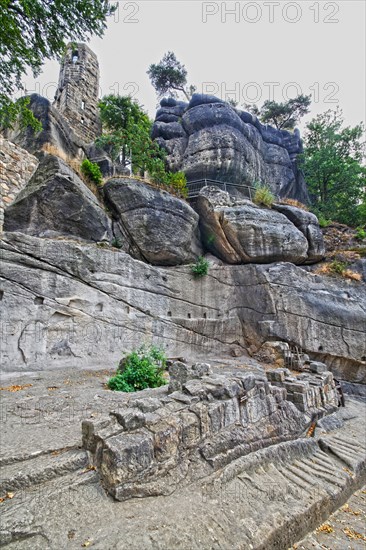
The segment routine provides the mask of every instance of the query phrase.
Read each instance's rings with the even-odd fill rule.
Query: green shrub
[[[155,388],[167,384],[162,372],[166,369],[166,357],[164,351],[154,346],[147,348],[142,346],[125,357],[121,362],[117,374],[108,380],[108,387],[113,391],[131,392],[143,390],[147,388]]]
[[[267,185],[257,184],[255,184],[256,190],[254,195],[253,202],[258,205],[263,205],[269,207],[271,207],[273,203],[274,203],[276,199],[274,195],[270,189]]]
[[[342,275],[346,270],[348,266],[347,262],[343,262],[338,260],[333,260],[329,265],[329,270],[334,273],[340,274]]]
[[[186,177],[184,173],[182,172],[168,172],[167,175],[167,184],[171,187],[181,196],[185,198],[188,196],[188,193]]]
[[[122,244],[121,239],[120,239],[116,237],[111,240],[111,246],[115,248],[121,249],[123,245]]]
[[[99,167],[98,164],[94,163],[87,159],[84,159],[81,165],[81,171],[84,176],[90,181],[96,183],[97,185],[101,185],[103,180],[103,177]]]
[[[209,263],[208,260],[201,256],[200,256],[192,267],[191,270],[194,276],[198,278],[207,275],[209,267]]]
[[[366,231],[362,227],[358,227],[360,228],[357,228],[356,239],[361,240],[361,241],[365,239],[366,239]]]
[[[332,222],[332,221],[325,218],[323,214],[319,213],[316,213],[317,217],[318,217],[319,225],[321,228],[325,228],[329,226]]]

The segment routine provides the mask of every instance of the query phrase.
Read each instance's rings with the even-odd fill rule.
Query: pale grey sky
[[[198,91],[212,89],[216,95],[223,97],[228,90],[241,103],[256,100],[260,105],[273,94],[276,101],[282,101],[301,92],[306,94],[313,93],[311,113],[304,119],[304,123],[316,114],[339,105],[343,110],[346,123],[353,125],[365,119],[365,20],[366,4],[363,0],[326,1],[300,0],[296,2],[282,1],[209,2],[178,0],[172,1],[139,0],[120,2],[116,15],[111,17],[103,39],[93,38],[89,44],[99,57],[101,77],[101,94],[116,93],[123,95],[130,93],[142,103],[150,116],[154,117],[157,99],[146,72],[149,64],[159,61],[167,50],[173,51],[188,70],[189,81],[197,86]],[[38,79],[27,78],[28,91],[36,91],[52,100],[58,76],[58,63],[48,62]]]

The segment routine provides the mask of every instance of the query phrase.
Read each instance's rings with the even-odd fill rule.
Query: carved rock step
[[[59,449],[48,453],[17,460],[12,459],[10,464],[1,465],[0,476],[0,496],[10,492],[29,487],[64,475],[79,470],[87,465],[87,455],[85,451],[75,448],[70,449]]]

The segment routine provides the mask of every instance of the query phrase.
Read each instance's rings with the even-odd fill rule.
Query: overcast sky
[[[101,94],[116,93],[131,94],[139,100],[153,118],[158,100],[146,73],[149,64],[158,62],[168,50],[174,51],[177,57],[187,68],[190,83],[194,83],[200,91],[210,91],[223,98],[228,91],[239,103],[256,101],[260,105],[272,95],[276,101],[283,101],[300,93],[313,94],[311,113],[303,121],[309,120],[315,114],[340,105],[347,124],[353,125],[365,119],[365,16],[365,2],[352,0],[319,2],[315,1],[208,2],[180,0],[119,2],[118,12],[110,18],[107,31],[102,39],[93,38],[89,45],[98,55],[101,77]],[[58,77],[58,63],[49,61],[36,81],[27,78],[27,91],[36,91],[52,100]]]

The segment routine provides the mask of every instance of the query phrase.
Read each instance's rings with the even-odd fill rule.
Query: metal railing
[[[251,201],[256,189],[255,187],[246,185],[220,181],[218,180],[214,180],[207,178],[203,178],[205,179],[201,179],[187,182],[188,194],[189,199],[197,197],[199,194],[201,189],[206,186],[215,186],[225,191],[229,192],[234,188],[236,188],[244,191],[245,189],[248,193],[248,197]]]

